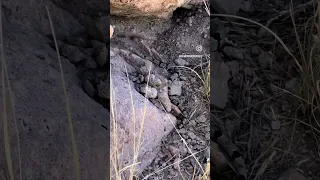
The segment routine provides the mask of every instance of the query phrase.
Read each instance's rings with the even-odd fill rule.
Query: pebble
[[[224,53],[230,58],[241,60],[245,59],[244,58],[245,49],[236,48],[228,46],[226,46],[223,50]]]
[[[162,81],[153,74],[150,74],[149,77],[149,85],[152,87],[159,87],[162,83]],[[148,81],[148,76],[146,76],[145,81]]]
[[[172,82],[169,87],[170,88],[169,95],[172,95],[170,96],[175,95],[180,96],[182,92],[182,83],[183,82],[179,81],[176,80]]]
[[[141,90],[142,94],[143,92],[147,98],[149,98],[153,99],[157,97],[158,93],[156,89],[146,85],[144,86],[142,86],[140,90]]]
[[[193,132],[189,132],[187,133],[188,135],[191,139],[195,139],[197,137]],[[191,141],[191,140],[190,139],[190,141]]]
[[[208,118],[206,118],[208,117],[203,114],[198,117],[198,122],[202,123],[206,122]]]
[[[180,151],[180,149],[175,147],[171,145],[170,146],[169,144],[168,149],[172,156],[179,155]]]
[[[143,75],[139,74],[136,81],[138,83],[143,83],[144,81],[145,80]]]
[[[188,65],[188,62],[185,60],[181,58],[177,58],[179,59],[175,59],[175,61],[176,65],[180,66],[184,66]]]
[[[170,78],[172,81],[176,80],[178,77],[179,79],[179,77],[178,73],[174,73]]]

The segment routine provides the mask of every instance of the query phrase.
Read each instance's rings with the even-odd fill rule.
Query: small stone
[[[173,81],[177,79],[178,79],[179,76],[178,73],[175,73],[169,78]]]
[[[198,122],[203,123],[207,121],[208,117],[207,117],[203,114],[198,117]]]
[[[188,65],[188,62],[185,60],[181,58],[179,58],[175,60],[175,63],[179,66],[184,66]]]
[[[192,17],[189,17],[188,22],[188,23],[190,27],[194,24],[193,23]]]
[[[244,58],[245,49],[236,48],[228,46],[226,46],[223,50],[224,53],[230,58],[238,59],[239,60],[243,60]]]
[[[66,44],[66,46],[65,44],[62,50],[62,55],[66,57],[71,63],[78,63],[88,58],[88,56],[84,53],[78,49],[78,47],[71,45]]]
[[[100,66],[101,67],[102,67],[107,64],[108,58],[108,50],[105,45],[101,50],[97,58],[97,62]]]
[[[169,144],[168,149],[172,156],[176,156],[180,154],[180,149],[175,147],[171,145],[170,146]]]
[[[288,170],[281,174],[281,175],[278,180],[307,180],[307,178],[302,175],[299,171],[291,169]]]
[[[181,160],[178,156],[176,159],[175,157],[173,168],[177,170],[180,168],[180,162]]]
[[[149,68],[147,66],[143,66],[139,69],[141,74],[144,75],[148,75],[149,73]]]
[[[139,83],[143,83],[145,78],[144,77],[142,74],[139,74],[137,78],[136,76],[136,82]]]
[[[94,58],[93,60],[90,56],[89,58],[85,60],[84,65],[85,68],[92,69],[97,68],[97,64],[94,60]]]
[[[189,132],[187,133],[188,135],[191,139],[195,139],[197,137],[193,132]]]
[[[96,40],[91,40],[91,44],[94,49],[98,51],[99,51],[104,47],[104,43],[101,42]]]
[[[170,87],[169,95],[172,95],[170,96],[175,95],[180,96],[182,92],[182,82],[180,81],[174,80],[176,81],[174,81],[171,83],[169,89]]]
[[[159,67],[164,68],[166,68],[166,64],[164,63],[160,63]]]
[[[271,54],[267,52],[263,51],[265,52],[263,52],[260,54],[258,60],[259,58],[259,63],[261,66],[261,67],[265,69],[266,68],[267,68],[271,67],[272,61],[273,63],[273,58]]]
[[[276,121],[272,121],[271,126],[273,130],[279,130],[281,126],[281,125],[279,121],[275,120]]]
[[[141,89],[140,89],[142,93],[144,93],[147,98],[151,98],[152,99],[156,98],[158,93],[156,89],[146,85],[144,86],[142,86]]]
[[[153,74],[150,74],[149,79],[149,84],[151,87],[155,87],[155,88],[160,86],[162,83],[162,81]],[[148,75],[145,79],[145,81],[148,81]]]
[[[186,133],[186,130],[185,129],[181,129],[180,128],[179,133],[182,134]]]
[[[94,87],[88,79],[86,79],[83,84],[84,91],[86,92],[88,96],[93,97],[95,96],[96,92],[95,88]]]

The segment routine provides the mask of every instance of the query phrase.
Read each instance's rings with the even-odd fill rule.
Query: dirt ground
[[[319,116],[318,91],[316,85],[319,78],[317,31],[318,22],[314,22],[318,14],[316,1],[293,0],[293,14],[290,10],[291,0],[285,0],[271,1],[261,0],[259,1],[247,1],[246,6],[242,6],[237,15],[252,20],[270,28],[278,37],[273,35],[259,25],[239,18],[228,18],[220,16],[211,16],[211,42],[216,48],[212,49],[212,53],[221,57],[226,65],[230,75],[228,82],[228,93],[225,107],[211,106],[211,137],[220,147],[233,168],[225,168],[222,172],[214,168],[212,172],[215,179],[236,179],[241,177],[243,171],[246,175],[246,179],[278,179],[281,174],[289,169],[294,169],[309,179],[319,179],[319,127],[318,122]],[[225,138],[231,145],[221,144]],[[298,67],[297,62],[301,65],[302,71]],[[292,57],[287,50],[292,51]],[[280,43],[279,38],[283,42],[284,46]],[[298,37],[300,43],[297,42],[297,33]],[[299,176],[294,178],[301,180]]]
[[[209,26],[210,22],[209,16],[202,6],[189,9],[179,9],[175,11],[172,18],[168,20],[151,19],[139,18],[127,19],[115,17],[111,17],[111,24],[115,26],[115,36],[111,44],[116,47],[127,50],[151,61],[156,65],[161,68],[169,82],[169,96],[171,101],[182,113],[177,116],[178,121],[176,126],[177,130],[173,130],[169,135],[162,140],[161,150],[151,165],[144,171],[139,179],[142,179],[147,176],[151,179],[192,179],[195,170],[195,177],[203,174],[202,169],[204,169],[209,157],[210,130],[209,121],[209,100],[207,95],[208,91],[205,86],[208,71],[210,46],[209,42],[210,32]],[[141,83],[139,80],[139,74],[129,76],[135,83],[138,92]],[[157,59],[150,58],[150,54],[145,50],[145,47],[155,50],[159,55]],[[131,31],[144,36],[142,37],[136,37],[131,34],[125,33]],[[197,161],[192,157],[190,157],[190,150],[194,153],[198,152],[196,155]],[[181,137],[184,139],[190,149],[188,150],[182,141]],[[149,41],[145,38],[155,37],[156,40]],[[150,98],[151,103],[156,104],[156,100]],[[180,160],[184,160],[179,163],[174,163]],[[197,164],[201,163],[201,167]],[[177,131],[180,133],[180,137]]]

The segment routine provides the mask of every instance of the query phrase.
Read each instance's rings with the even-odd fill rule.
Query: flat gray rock
[[[229,74],[229,67],[225,64],[221,58],[221,57],[218,52],[211,52],[211,62],[210,67],[211,65],[210,76],[210,104],[214,105],[215,107],[223,109],[226,105],[228,98],[228,94],[229,90],[228,86]]]
[[[129,86],[125,72],[124,66],[125,64],[130,71],[134,71],[135,68],[126,62],[122,57],[118,55],[110,58],[111,66],[111,89],[115,93],[112,101],[115,108],[116,116],[117,117],[116,122],[118,129],[117,133],[118,137],[121,137],[118,142],[120,146],[116,148],[123,154],[117,158],[123,162],[127,162],[131,165],[133,156],[134,136],[139,137],[139,132],[144,114],[145,102],[145,97],[136,91],[132,82],[130,84],[135,112],[136,128],[136,132],[134,132],[134,120],[132,110],[132,104],[130,94]],[[173,130],[173,126],[172,123],[176,124],[176,119],[172,114],[167,114],[148,101],[142,136],[142,143],[138,157],[139,164],[136,166],[137,174],[139,174],[149,166],[160,150],[161,140]],[[111,129],[111,134],[113,134],[113,129]],[[129,174],[124,174],[125,178]],[[114,139],[112,135],[110,140]]]

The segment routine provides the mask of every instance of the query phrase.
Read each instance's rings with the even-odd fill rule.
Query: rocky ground
[[[195,178],[203,174],[201,168],[205,168],[209,155],[209,133],[210,129],[209,122],[209,100],[206,91],[204,82],[206,77],[209,63],[209,37],[210,33],[209,24],[209,16],[203,6],[195,6],[190,9],[183,8],[176,10],[170,20],[165,20],[145,18],[133,18],[111,17],[111,24],[115,26],[115,35],[111,42],[111,51],[115,57],[119,55],[125,58],[129,73],[129,78],[133,83],[133,91],[139,92],[142,95],[147,97],[152,107],[148,111],[154,106],[162,112],[166,112],[172,114],[175,120],[175,125],[176,129],[169,124],[166,131],[159,133],[155,131],[144,134],[145,141],[158,141],[158,137],[160,137],[158,144],[148,144],[155,147],[151,151],[157,152],[149,156],[141,155],[145,159],[152,159],[151,162],[142,161],[141,164],[146,164],[140,178],[155,179],[176,179],[191,178],[195,170]],[[157,120],[151,117],[145,123],[146,130],[149,125],[157,126]],[[195,154],[197,161],[192,157],[182,160],[190,155],[191,150]],[[151,75],[148,75],[149,64],[152,66]],[[187,148],[181,138],[184,139],[190,149]],[[140,35],[139,37],[127,32],[133,32]],[[130,122],[131,117],[124,120]],[[120,78],[110,78],[118,81]],[[120,113],[120,117],[125,116]],[[117,90],[114,95],[117,96]],[[121,98],[118,95],[120,103]],[[112,72],[111,75],[116,74]]]
[[[212,16],[210,21],[211,35],[211,76],[211,137],[212,141],[211,158],[214,179],[273,179],[290,180],[319,179],[319,148],[318,143],[319,137],[317,121],[319,113],[313,106],[319,106],[316,102],[311,106],[306,101],[316,101],[317,88],[313,85],[317,80],[313,81],[307,78],[318,78],[318,60],[310,56],[311,45],[307,47],[307,43],[316,43],[318,39],[307,39],[311,34],[317,37],[316,29],[312,28],[312,23],[317,7],[314,1],[288,1],[284,0],[274,1],[245,1],[237,0],[232,3],[240,5],[230,8],[227,4],[212,8],[213,13],[226,13],[248,18],[266,26],[276,33],[288,48],[286,50],[279,40],[273,35],[259,25],[235,18],[228,18],[216,15]],[[300,38],[301,46],[306,49],[302,51],[305,57],[309,59],[307,64],[299,50],[296,35],[296,31]],[[303,71],[297,70],[297,62],[287,51],[291,52],[302,66]],[[293,25],[290,10],[291,2],[293,7],[295,27]],[[315,73],[310,76],[308,72],[312,70],[309,63],[313,64]],[[305,86],[309,86],[309,90],[306,94]]]

